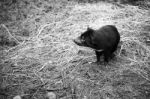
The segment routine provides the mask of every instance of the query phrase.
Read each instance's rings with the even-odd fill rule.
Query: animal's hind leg
[[[111,52],[112,53],[117,50],[117,44],[116,44],[112,47]]]
[[[100,62],[100,56],[101,56],[103,52],[101,52],[95,51],[95,53],[97,58],[97,62]]]
[[[117,49],[117,45],[116,45],[112,48],[110,56],[111,59],[115,57],[115,54],[114,53]]]
[[[111,55],[112,55],[111,51],[108,50],[104,52],[104,62],[108,63],[108,61]]]
[[[112,59],[116,56],[115,55],[113,52],[110,56],[110,59]]]

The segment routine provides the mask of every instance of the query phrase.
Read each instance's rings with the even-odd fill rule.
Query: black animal
[[[120,35],[117,29],[114,25],[107,25],[100,28],[101,29],[96,30],[89,28],[87,28],[87,30],[81,34],[82,35],[75,39],[74,40],[74,41],[77,45],[82,46],[89,47],[95,50],[96,55],[97,59],[97,62],[100,62],[100,57],[103,53],[104,57],[104,62],[108,62],[108,60],[112,57],[113,53],[117,48],[118,44],[120,41]]]

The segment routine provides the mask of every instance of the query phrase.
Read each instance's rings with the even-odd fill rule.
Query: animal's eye
[[[81,35],[81,39],[84,39],[83,35],[82,37]]]
[[[85,37],[83,36],[81,36],[81,40],[84,41],[85,41]]]
[[[85,39],[85,37],[83,36],[81,36],[81,39]]]

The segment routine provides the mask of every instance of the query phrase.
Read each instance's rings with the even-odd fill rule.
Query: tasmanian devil
[[[86,31],[81,34],[80,36],[73,40],[77,45],[82,46],[89,47],[95,50],[96,55],[97,59],[97,62],[100,62],[100,57],[103,53],[104,57],[104,62],[108,62],[108,60],[112,57],[113,53],[117,48],[118,44],[120,41],[120,35],[117,29],[114,25],[107,25],[100,28],[101,29],[95,30],[93,29],[88,27]]]

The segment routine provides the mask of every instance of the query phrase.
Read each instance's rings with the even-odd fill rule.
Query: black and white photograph
[[[0,0],[0,99],[150,99],[150,0]]]

